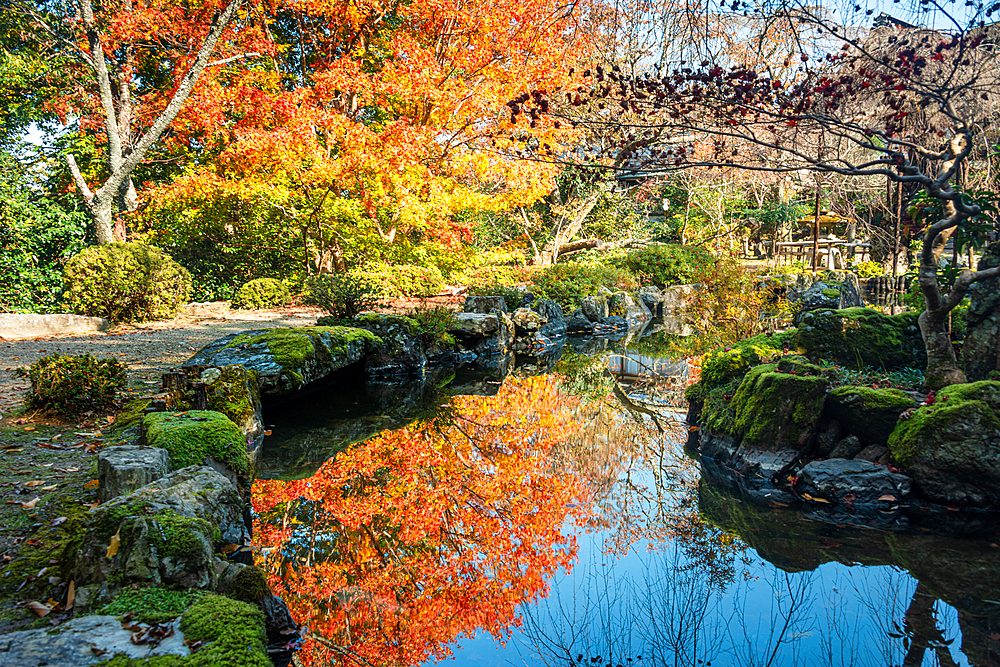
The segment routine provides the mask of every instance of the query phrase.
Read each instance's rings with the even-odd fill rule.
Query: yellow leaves
[[[106,557],[109,559],[113,558],[117,555],[120,544],[120,528],[111,538],[110,543],[107,549],[106,553]]]

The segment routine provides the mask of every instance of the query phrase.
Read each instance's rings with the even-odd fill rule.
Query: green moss
[[[206,387],[206,394],[210,409],[224,414],[237,425],[245,424],[255,416],[259,395],[256,372],[237,365],[233,365],[220,368],[221,374],[212,384]]]
[[[742,377],[751,367],[774,360],[783,355],[791,345],[796,333],[795,328],[770,335],[763,334],[734,343],[731,347],[719,349],[705,354],[702,360],[701,381],[705,383],[708,390],[726,383],[735,378]]]
[[[823,295],[829,298],[840,298],[840,291],[836,289],[824,289],[820,291]]]
[[[791,355],[778,359],[777,368],[780,372],[806,376],[824,376],[824,368],[815,364],[810,363],[807,358],[797,355]]]
[[[846,402],[851,396],[857,396],[855,400],[858,406],[864,409],[896,409],[902,411],[914,405],[914,400],[902,390],[894,389],[878,389],[861,386],[845,386],[835,388],[830,391],[830,396]]]
[[[179,626],[188,642],[206,642],[201,649],[187,656],[162,656],[140,659],[128,658],[120,654],[104,664],[108,667],[273,667],[266,654],[264,616],[255,606],[229,598],[212,594],[205,594],[192,605],[182,616]]]
[[[917,323],[917,314],[911,313],[889,316],[875,310],[866,308],[851,308],[840,310],[820,310],[804,314],[794,340],[795,346],[802,349],[809,358],[819,358],[838,363],[849,368],[863,369],[867,366],[880,367],[889,370],[905,367],[923,368],[926,364],[926,354]]]
[[[776,364],[764,364],[750,370],[733,393],[726,410],[721,412],[712,407],[711,429],[740,438],[748,446],[761,448],[797,446],[812,432],[822,412],[827,385],[825,377],[801,376],[778,372]]]
[[[123,590],[107,605],[96,612],[98,614],[120,616],[131,612],[137,621],[148,623],[162,623],[180,616],[197,601],[207,594],[203,590],[171,590],[159,587],[144,588]]]
[[[184,517],[171,510],[167,509],[156,513],[153,517],[159,526],[162,534],[162,542],[157,545],[160,552],[164,555],[177,559],[183,559],[199,551],[201,547],[197,534],[202,534],[209,538],[213,544],[221,541],[221,533],[218,527],[201,518]]]
[[[231,468],[239,474],[246,474],[250,467],[244,436],[237,426],[222,413],[211,411],[189,411],[180,413],[157,412],[146,415],[144,419],[146,443],[150,446],[166,449],[169,453],[172,468],[177,469],[192,465],[201,465],[208,455]]]
[[[888,440],[888,445],[895,459],[905,465],[923,453],[925,447],[935,441],[935,435],[948,432],[955,424],[975,419],[988,428],[1000,430],[1000,382],[987,380],[973,383],[952,385],[938,390],[933,404],[920,406],[907,419],[899,421]]]
[[[266,578],[262,570],[255,566],[248,566],[241,570],[234,580],[232,586],[232,592],[228,595],[234,599],[250,603],[254,603],[271,594],[271,590],[267,583]]]
[[[296,327],[278,328],[254,334],[243,334],[235,338],[222,349],[240,346],[265,345],[275,360],[285,370],[301,381],[300,370],[308,359],[315,358],[322,362],[330,359],[330,350],[344,347],[351,343],[361,341],[368,350],[381,344],[381,340],[371,332],[364,329],[341,326],[318,326],[316,327]]]
[[[735,414],[730,407],[732,398],[740,384],[741,379],[734,379],[726,384],[700,392],[703,397],[704,404],[701,413],[701,422],[713,430],[719,432],[727,432],[728,425],[732,423]]]

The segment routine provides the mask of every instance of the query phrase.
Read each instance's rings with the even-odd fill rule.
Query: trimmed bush
[[[290,302],[291,298],[288,288],[282,282],[272,278],[262,278],[249,281],[241,286],[237,291],[232,301],[231,306],[238,309],[259,309],[284,306]]]
[[[624,290],[629,291],[638,288],[638,283],[634,276],[625,269],[599,264],[555,264],[534,275],[534,284],[529,288],[535,295],[555,301],[567,312],[571,312],[577,308],[584,297],[597,295],[602,287],[613,291]]]
[[[307,278],[304,284],[304,295],[306,303],[322,308],[336,321],[344,319],[352,319],[362,312],[373,308],[379,304],[379,298],[375,289],[368,280],[358,275],[347,274],[345,275],[323,275]]]
[[[112,405],[118,390],[126,385],[126,369],[117,359],[98,359],[89,355],[79,356],[51,355],[38,360],[26,370],[19,370],[18,375],[29,378],[32,387],[27,399],[30,407],[54,412],[69,417],[93,410],[102,410]]]
[[[643,284],[654,284],[662,287],[695,282],[697,276],[714,261],[710,253],[701,247],[666,244],[657,244],[630,252],[621,261],[622,266],[636,276],[640,278]]]
[[[437,267],[427,267],[414,265],[400,264],[398,265],[378,265],[352,271],[352,274],[366,281],[370,284],[377,295],[387,298],[412,297],[425,297],[434,296],[441,293],[445,286],[444,279]]]
[[[190,273],[158,248],[138,243],[117,243],[108,245],[90,247],[68,261],[65,270],[66,291],[63,298],[65,306],[77,314],[104,317],[113,322],[136,321],[167,318],[173,316],[188,299],[191,287]]]

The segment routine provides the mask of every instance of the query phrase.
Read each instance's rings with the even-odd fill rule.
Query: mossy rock
[[[95,613],[105,615],[121,616],[130,613],[135,621],[147,623],[164,623],[180,616],[197,601],[208,594],[204,591],[196,590],[173,590],[158,586],[149,586],[145,587],[125,589],[120,592],[106,605]]]
[[[764,364],[754,368],[743,378],[724,411],[720,413],[707,399],[703,412],[708,426],[715,432],[727,434],[741,440],[741,446],[764,451],[776,451],[788,448],[800,448],[809,442],[815,433],[817,423],[822,413],[828,381],[823,377],[795,375],[779,372],[776,364]]]
[[[180,628],[188,642],[204,642],[203,648],[186,656],[161,656],[139,659],[118,655],[101,664],[107,667],[273,667],[266,653],[265,617],[263,613],[253,605],[222,596],[207,594],[195,602],[181,617]]]
[[[795,328],[769,335],[763,334],[736,342],[732,346],[715,350],[705,354],[702,361],[700,382],[704,383],[707,390],[717,387],[737,378],[741,378],[749,369],[760,364],[774,361],[794,348],[793,341],[796,334]]]
[[[794,346],[802,350],[809,358],[818,358],[859,370],[869,366],[891,370],[904,367],[923,368],[927,365],[926,354],[915,313],[903,313],[899,315],[889,316],[869,308],[850,308],[841,310],[820,310],[804,313],[794,338]]]
[[[300,389],[304,386],[358,361],[368,352],[377,348],[383,341],[365,329],[340,326],[292,327],[245,332],[224,337],[206,346],[185,363],[184,367],[218,367],[239,365],[257,373],[259,387],[262,395],[283,395]]]
[[[227,466],[241,476],[250,472],[250,466],[245,437],[239,428],[225,415],[219,412],[194,410],[180,413],[157,412],[146,415],[143,421],[146,445],[167,450],[170,455],[171,468],[176,470],[192,465],[201,465],[210,457]]]
[[[237,575],[233,581],[231,589],[228,595],[234,599],[250,603],[255,603],[272,594],[264,572],[256,566],[249,566],[242,569]]]
[[[907,418],[899,421],[888,440],[889,447],[894,456],[914,479],[923,494],[938,502],[1000,509],[1000,381],[981,381],[975,383],[952,385],[937,392],[933,404],[921,406]]]
[[[205,389],[209,409],[223,414],[236,424],[245,437],[255,437],[262,429],[260,421],[260,395],[256,372],[239,365],[231,365],[216,369],[219,374],[211,373],[209,382],[203,373],[202,378],[206,385]]]
[[[884,445],[898,422],[900,414],[909,409],[917,406],[917,401],[899,389],[878,389],[861,386],[836,387],[829,392],[826,404],[826,414],[839,422],[845,431],[856,436],[864,445],[877,444]]]

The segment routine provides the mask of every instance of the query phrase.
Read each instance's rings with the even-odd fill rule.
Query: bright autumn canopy
[[[501,639],[518,623],[517,606],[547,592],[546,578],[570,565],[575,555],[575,542],[565,525],[568,517],[581,518],[584,489],[574,477],[554,471],[548,454],[572,429],[571,413],[553,378],[541,376],[506,382],[496,397],[465,396],[454,399],[449,414],[381,435],[330,460],[312,478],[291,482],[257,480],[253,490],[253,506],[261,518],[255,525],[255,550],[267,557],[262,563],[274,592],[287,602],[296,620],[311,631],[302,657],[308,664],[349,663],[348,654],[374,665],[418,664],[431,656],[444,657],[457,636],[485,629]]]
[[[275,55],[259,60],[260,68],[244,71],[240,81],[217,78],[205,83],[195,103],[202,114],[219,113],[205,146],[222,146],[221,151],[192,163],[181,178],[155,194],[154,207],[182,212],[193,233],[212,216],[230,216],[239,227],[238,208],[266,202],[309,255],[311,271],[336,270],[374,248],[426,241],[451,248],[468,233],[460,214],[472,210],[497,210],[530,203],[551,190],[556,170],[554,166],[504,157],[513,144],[560,145],[572,136],[543,114],[533,124],[513,129],[507,102],[530,91],[567,84],[570,62],[586,53],[586,42],[569,7],[553,0],[504,1],[458,0],[419,2],[335,0],[305,1],[286,0],[270,9],[266,28],[273,41]],[[220,200],[242,203],[221,207]]]

